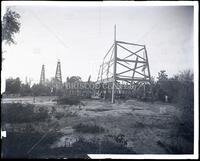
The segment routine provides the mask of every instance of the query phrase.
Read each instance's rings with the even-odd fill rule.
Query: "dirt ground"
[[[189,141],[183,137],[183,133],[178,130],[181,123],[181,111],[174,105],[166,103],[156,102],[152,103],[139,101],[134,99],[123,101],[118,101],[114,104],[101,100],[82,100],[82,104],[77,106],[73,105],[58,105],[53,101],[54,97],[37,97],[34,102],[32,97],[25,97],[27,98],[11,99],[4,99],[2,103],[8,103],[15,102],[34,104],[35,112],[40,112],[36,109],[43,108],[47,109],[50,117],[48,121],[35,125],[32,122],[35,131],[43,132],[44,134],[50,131],[62,133],[63,134],[50,145],[50,148],[69,147],[73,145],[78,139],[82,138],[88,142],[92,142],[92,140],[98,140],[98,150],[101,154],[101,143],[106,140],[115,141],[123,145],[127,148],[131,150],[132,153],[137,154],[167,154],[192,153],[193,149],[193,142]],[[98,131],[80,131],[84,129],[77,130],[78,125],[83,126],[88,126],[97,127]],[[7,131],[13,131],[13,126],[23,126],[23,124],[7,124]],[[115,139],[121,135],[121,139]]]

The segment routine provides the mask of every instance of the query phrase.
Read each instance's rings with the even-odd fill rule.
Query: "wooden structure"
[[[115,24],[114,35],[114,42],[104,57],[103,60],[102,64],[100,66],[97,80],[96,84],[107,85],[112,85],[112,89],[107,93],[111,93],[112,103],[116,102],[115,101],[115,94],[120,92],[121,90],[121,85],[125,83],[132,86],[135,83],[150,83],[151,78],[149,65],[146,47],[143,45],[128,42],[120,41],[116,40],[116,26]]]
[[[40,78],[40,83],[41,85],[45,85],[45,67],[43,63],[42,68]]]
[[[58,60],[57,65],[55,76],[55,88],[57,89],[61,89],[62,87],[62,80],[61,69],[61,65],[60,60]]]

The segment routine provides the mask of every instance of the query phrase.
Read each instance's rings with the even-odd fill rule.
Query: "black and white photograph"
[[[107,158],[118,159],[198,159],[198,131],[198,88],[198,2],[192,1],[165,2],[103,1],[90,2],[50,1],[3,1],[1,9],[2,40],[1,63],[1,158],[58,159],[78,158],[83,159],[103,159]]]

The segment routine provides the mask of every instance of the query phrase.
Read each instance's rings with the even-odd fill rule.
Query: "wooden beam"
[[[131,82],[126,80],[122,80],[130,84]]]
[[[112,94],[112,103],[115,103],[115,90],[116,76],[116,72],[117,60],[116,62],[117,56],[117,49],[116,34],[116,26],[115,24],[114,31],[114,60],[113,75],[113,79]]]
[[[130,76],[118,75],[117,74],[117,78],[125,78],[132,79],[132,77]]]
[[[140,49],[135,52],[134,53],[134,54],[138,56],[139,55],[135,54],[145,49],[143,48]],[[133,55],[133,53],[131,54],[128,56],[123,59],[125,59]]]
[[[146,61],[142,61],[132,60],[123,59],[117,58],[118,61],[131,62],[144,63],[146,63]],[[138,57],[137,58],[138,60]]]
[[[145,77],[150,77],[137,71],[134,71],[137,73],[144,76]]]
[[[106,58],[112,48],[113,48],[114,44],[112,44],[112,45],[104,57],[103,60]]]
[[[124,49],[130,52],[131,54],[132,52],[132,56],[133,54],[142,59],[145,60],[144,58],[138,55],[126,48],[118,44],[118,46],[119,46]],[[142,50],[143,50],[143,49],[142,48]]]
[[[100,65],[98,73],[97,82],[99,80],[101,68],[101,65]]]
[[[132,43],[121,41],[117,41],[117,43],[119,43],[131,45],[141,46],[144,47],[144,45],[143,45]]]
[[[102,81],[103,71],[103,66],[104,68],[103,64],[104,66],[104,60],[101,66],[101,79]]]
[[[104,64],[102,68],[104,70],[108,65],[109,64]],[[113,64],[113,61],[111,61],[110,66],[114,65]]]
[[[111,63],[109,62],[113,62],[114,59],[112,59],[106,62],[104,62],[104,65],[107,65]]]
[[[132,82],[125,80],[123,80],[129,83],[130,84]]]
[[[102,75],[103,76],[106,71],[107,73],[107,70],[103,70]]]
[[[125,78],[117,78],[117,80],[122,80],[126,81],[124,80],[131,81],[135,81],[148,82],[150,80],[146,79],[141,79],[137,78],[139,79],[135,78],[133,79]]]
[[[129,69],[120,73],[117,73],[117,75],[123,74],[128,72],[134,69]]]
[[[113,82],[113,78],[111,77],[110,76],[107,80],[107,78],[103,79],[100,81],[96,81],[96,84],[105,83],[109,83]]]
[[[125,65],[119,62],[116,62],[119,64],[125,67],[126,68],[130,69],[131,70],[133,69],[129,67],[128,67]]]
[[[144,48],[146,56],[147,63],[148,73],[150,81],[151,81],[151,76],[150,71],[148,58],[147,53],[146,47],[144,45]]]
[[[112,54],[111,54],[108,66],[107,71],[107,79],[108,77],[108,76],[111,64],[111,61],[113,61],[112,57],[114,52],[113,51],[115,50],[112,50]]]
[[[104,70],[102,74],[102,79],[104,79],[105,75],[105,74],[107,71],[108,70]],[[114,74],[112,73],[109,71],[110,74]]]
[[[137,69],[145,66],[145,64],[144,64],[140,66],[138,66],[134,69]]]
[[[134,78],[136,68],[137,66],[138,58],[137,56],[136,61],[134,69],[135,69],[133,72],[132,78]],[[133,81],[131,81],[131,86],[133,83]]]

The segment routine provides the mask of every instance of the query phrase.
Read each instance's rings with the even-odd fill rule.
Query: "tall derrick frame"
[[[122,82],[126,82],[126,84],[132,85],[135,83],[151,83],[151,78],[149,64],[146,47],[147,46],[143,45],[132,43],[121,41],[116,40],[116,26],[115,24],[114,33],[114,42],[104,57],[103,60],[102,64],[100,66],[97,80],[96,84],[112,84],[112,103],[116,102],[115,101],[115,96],[116,90],[118,90],[121,88],[117,86]],[[126,56],[122,58],[121,59],[119,52],[122,50],[126,52]],[[120,67],[121,71],[119,69]],[[132,49],[129,48],[131,47]]]
[[[62,79],[61,68],[61,64],[60,60],[58,60],[56,69],[55,78],[55,85],[56,89],[61,89],[62,87]]]

